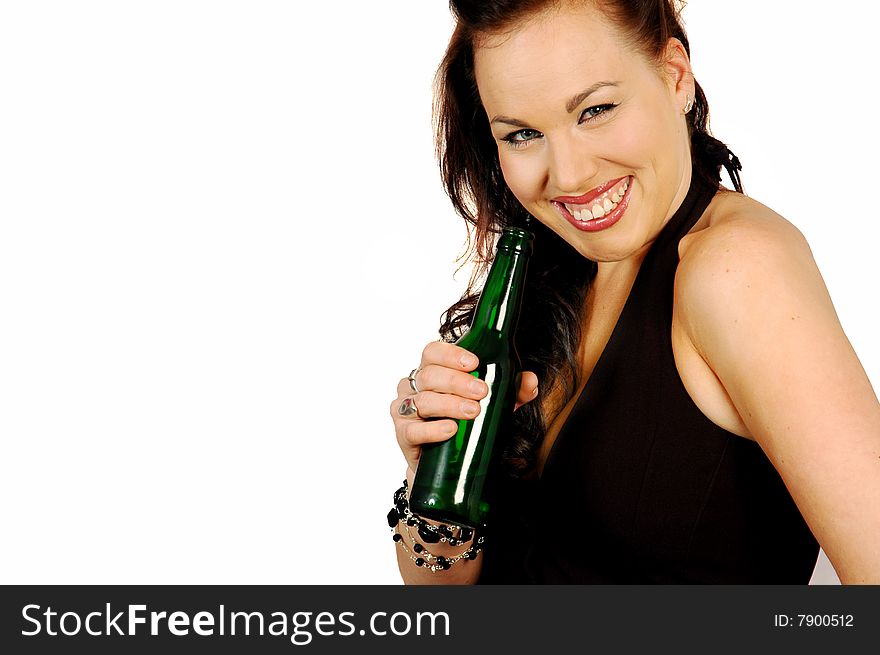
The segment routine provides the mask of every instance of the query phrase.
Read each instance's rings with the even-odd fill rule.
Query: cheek
[[[608,134],[608,142],[613,144],[613,160],[627,167],[638,168],[644,167],[651,158],[657,147],[657,140],[659,132],[657,123],[644,114],[630,116],[627,121],[620,121],[614,127],[613,132]]]
[[[542,179],[540,168],[532,158],[506,156],[500,153],[499,160],[504,179],[514,196],[523,204],[527,203],[541,197]]]

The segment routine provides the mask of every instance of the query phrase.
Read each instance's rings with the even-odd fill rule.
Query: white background
[[[431,134],[431,80],[452,28],[446,3],[440,0],[326,3],[168,0],[51,2],[0,2],[0,518],[0,583],[399,583],[384,515],[405,471],[387,411],[398,379],[414,366],[425,343],[435,338],[441,311],[461,294],[467,274],[453,275],[465,233],[441,189]],[[713,130],[741,157],[747,192],[793,221],[807,236],[845,328],[876,389],[880,378],[877,298],[877,184],[876,27],[880,11],[868,3],[842,0],[830,11],[812,3],[694,0],[686,10],[695,73],[711,101]]]

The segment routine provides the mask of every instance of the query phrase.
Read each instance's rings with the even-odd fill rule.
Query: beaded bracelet
[[[406,495],[407,483],[404,479],[403,486],[394,493],[394,505],[387,515],[388,524],[392,531],[392,537],[415,564],[433,572],[447,570],[458,561],[475,559],[484,546],[485,540],[484,535],[476,536],[472,528],[442,525],[434,525],[425,521],[410,511]],[[429,552],[425,546],[417,541],[410,531],[410,527],[416,527],[419,537],[427,543],[446,542],[452,547],[473,539],[473,543],[466,549],[453,557],[439,556]],[[413,546],[409,548],[404,542],[403,536],[396,527],[402,524]]]

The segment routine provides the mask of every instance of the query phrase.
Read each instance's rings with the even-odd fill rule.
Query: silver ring
[[[414,401],[414,397],[406,397],[402,402],[398,409],[398,413],[402,416],[408,417],[414,415],[418,415],[418,409]]]
[[[421,393],[417,386],[416,381],[416,377],[420,371],[422,367],[417,367],[410,372],[408,379],[410,386],[414,393]]]

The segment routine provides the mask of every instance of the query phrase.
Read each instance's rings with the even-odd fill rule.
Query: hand
[[[401,378],[397,388],[397,396],[391,404],[390,411],[395,427],[398,444],[409,466],[408,479],[417,468],[422,444],[440,442],[452,437],[458,429],[457,419],[474,419],[480,412],[479,401],[487,395],[489,389],[485,383],[468,373],[478,367],[477,356],[454,344],[439,341],[429,343],[424,349],[415,382],[420,392],[414,393],[407,378]],[[527,371],[522,373],[515,409],[534,399],[538,393],[538,380],[534,373]],[[412,398],[419,412],[408,416],[400,416],[399,409],[405,398]]]

